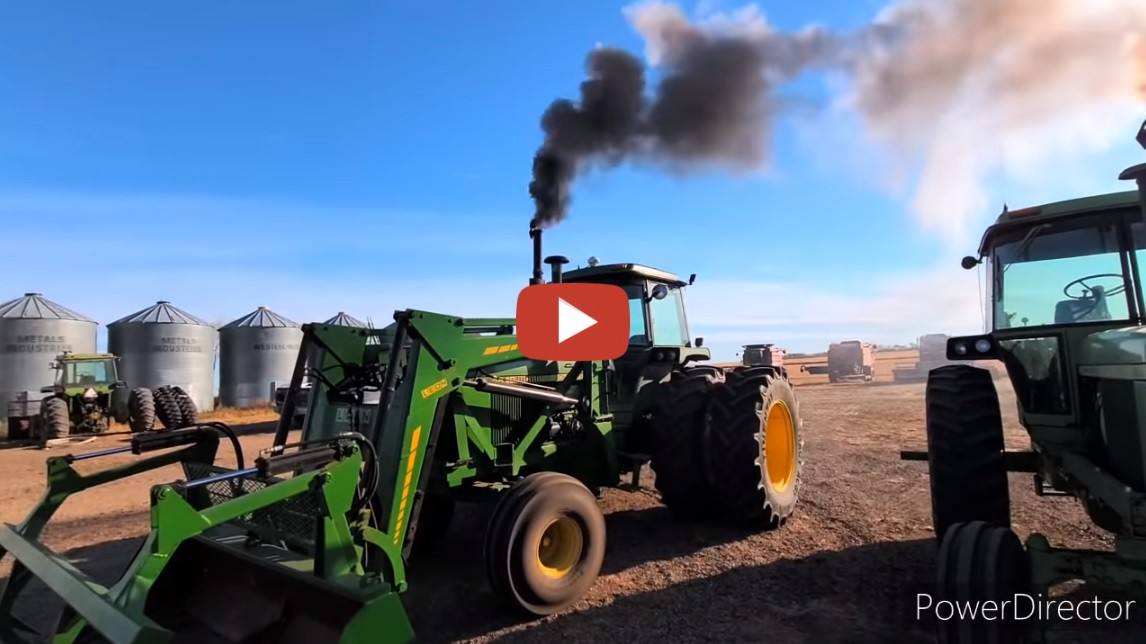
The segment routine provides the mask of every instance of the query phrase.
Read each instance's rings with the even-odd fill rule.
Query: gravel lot
[[[626,641],[801,642],[931,642],[931,624],[915,620],[915,593],[928,592],[935,571],[926,464],[898,461],[899,449],[923,449],[923,384],[798,386],[804,420],[805,460],[801,504],[794,519],[773,533],[746,535],[715,526],[678,524],[660,504],[647,472],[642,492],[606,491],[602,504],[607,514],[608,548],[603,574],[588,596],[566,614],[528,622],[508,614],[487,590],[479,545],[487,508],[461,506],[449,535],[432,555],[412,560],[405,604],[420,638],[429,642]],[[52,549],[69,552],[82,568],[106,579],[131,551],[147,525],[147,488],[176,476],[162,472],[94,490],[61,511],[46,538]],[[1074,500],[1035,498],[1028,476],[1011,476],[1015,526],[1021,537],[1032,531],[1043,532],[1054,544],[1075,547],[1110,547],[1109,537],[1091,525]],[[16,523],[37,500],[42,486],[44,451],[14,449],[0,451],[0,467],[8,492],[0,502],[0,520]],[[1141,642],[1145,621],[1132,612],[1132,623],[1061,624],[1050,634],[1054,642]],[[1016,422],[1013,394],[1000,382],[1010,447],[1023,448],[1026,436]],[[247,454],[270,444],[268,433],[244,436]],[[119,437],[105,437],[78,450],[112,446]],[[250,417],[226,419],[235,422],[265,420]],[[1081,598],[1095,595],[1076,588]]]

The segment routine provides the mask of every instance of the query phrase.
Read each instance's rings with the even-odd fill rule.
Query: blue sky
[[[35,290],[104,324],[162,299],[210,321],[226,322],[264,304],[297,321],[321,320],[341,310],[385,325],[394,309],[413,307],[466,315],[511,315],[517,292],[529,278],[530,159],[541,140],[539,116],[552,99],[576,94],[586,53],[597,41],[643,52],[643,44],[621,15],[625,3],[509,0],[420,4],[370,2],[6,3],[0,11],[0,240],[0,301]],[[910,191],[889,189],[846,115],[789,116],[778,122],[773,166],[761,176],[672,178],[628,167],[579,179],[569,219],[547,235],[547,253],[645,263],[699,279],[688,295],[694,335],[702,335],[720,358],[732,358],[742,343],[768,341],[796,351],[822,349],[830,341],[857,337],[887,344],[934,331],[975,332],[980,322],[975,275],[960,270],[957,259],[977,242],[977,230],[960,239],[924,227],[911,209]],[[1142,154],[1129,141],[1136,123],[1119,121],[1115,141],[1033,180],[991,177],[988,209],[960,215],[974,230],[993,217],[1002,204],[1053,200],[1084,191],[1125,189],[1114,177]],[[855,28],[879,12],[882,2],[834,0],[804,7],[792,2],[761,6],[772,23],[787,30],[813,23]],[[823,102],[828,98],[821,80],[809,77],[787,90]]]

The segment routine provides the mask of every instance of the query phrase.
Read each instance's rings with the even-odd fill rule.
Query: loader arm
[[[467,319],[415,310],[406,310],[395,313],[396,326],[392,347],[408,346],[407,352],[391,351],[374,428],[379,454],[395,455],[380,461],[381,483],[379,487],[380,518],[393,545],[408,554],[421,501],[424,497],[434,455],[448,411],[450,395],[463,388],[489,390],[544,401],[545,407],[509,456],[509,475],[516,475],[526,463],[524,453],[545,426],[548,416],[556,410],[574,408],[581,400],[562,394],[581,374],[592,384],[588,369],[575,370],[561,386],[555,388],[470,377],[475,371],[525,358],[518,350],[514,318]],[[458,444],[462,450],[476,449],[491,461],[498,458],[497,448],[479,434],[471,432]]]

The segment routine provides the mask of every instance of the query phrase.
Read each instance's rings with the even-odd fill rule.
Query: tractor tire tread
[[[704,469],[704,432],[712,392],[724,379],[724,371],[715,367],[698,365],[673,373],[664,389],[663,403],[654,413],[653,421],[654,435],[650,467],[654,473],[654,484],[665,505],[678,517],[690,520],[708,518],[711,513],[711,496],[708,485],[709,476]]]
[[[794,511],[798,498],[803,462],[803,443],[799,403],[783,370],[768,365],[734,369],[729,372],[723,385],[717,388],[712,397],[711,417],[705,442],[709,460],[707,469],[714,474],[711,482],[714,505],[725,520],[754,529],[775,529],[784,524]],[[785,397],[793,420],[796,444],[794,478],[788,491],[780,495],[768,488],[762,467],[764,419],[773,399],[779,396]]]
[[[183,426],[182,422],[181,411],[173,391],[170,386],[163,385],[154,389],[153,394],[156,416],[163,428],[167,430],[176,430]]]
[[[925,399],[929,468],[934,532],[937,544],[942,542],[946,529],[957,523],[979,521],[1006,528],[1011,526],[1011,514],[1002,420],[999,399],[991,372],[971,365],[957,364],[939,367],[931,371],[927,381]]]
[[[174,400],[179,409],[180,417],[180,428],[190,427],[198,423],[198,411],[194,401],[188,393],[181,387],[174,385],[171,389]]]
[[[70,419],[67,404],[62,398],[52,397],[44,400],[41,406],[41,410],[43,425],[44,439],[49,440],[65,438],[70,434]]]
[[[133,389],[130,393],[128,402],[129,412],[129,426],[132,433],[139,433],[149,431],[153,428],[156,418],[156,409],[152,391],[143,387]]]

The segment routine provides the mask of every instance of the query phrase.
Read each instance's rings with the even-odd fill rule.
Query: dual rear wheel
[[[651,466],[655,474],[655,484],[668,508],[683,519],[719,519],[754,529],[772,529],[781,526],[793,513],[798,501],[803,445],[798,401],[784,371],[773,366],[743,367],[727,371],[699,364],[674,373],[667,384],[663,402],[654,415],[655,436]]]

